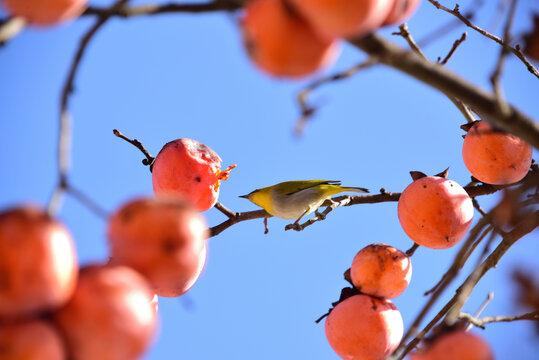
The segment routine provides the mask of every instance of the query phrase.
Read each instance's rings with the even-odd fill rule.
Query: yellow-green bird
[[[341,181],[323,180],[302,180],[298,181],[290,181],[279,183],[275,185],[263,188],[257,189],[246,195],[240,196],[247,199],[266,210],[271,215],[284,219],[296,219],[297,224],[302,217],[318,209],[324,201],[334,195],[344,192],[353,192],[368,193],[368,189],[357,187],[344,187],[340,185]]]

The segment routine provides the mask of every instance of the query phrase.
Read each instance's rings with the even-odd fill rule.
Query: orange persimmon
[[[53,219],[43,211],[33,206],[22,206],[0,213],[0,319],[23,317],[29,316],[42,312],[53,310],[65,303],[74,291],[78,272],[78,265],[74,242],[68,230],[60,223]]]
[[[333,350],[343,359],[367,360],[384,359],[392,353],[398,345],[403,335],[403,321],[400,313],[390,300],[384,300],[365,295],[354,295],[339,303],[330,313],[325,322],[325,330],[328,341]]]
[[[190,202],[201,212],[209,209],[214,206],[218,199],[220,182],[227,179],[230,172],[236,165],[231,166],[224,171],[220,170],[221,158],[208,146],[192,139],[182,138],[167,143],[161,150],[152,164],[152,179],[154,194],[159,197],[173,197],[183,199]]]
[[[461,330],[457,330],[441,335],[433,340],[432,344],[427,345],[426,348],[411,354],[410,360],[493,360],[494,358],[492,351],[486,341],[477,335]]]
[[[389,14],[382,25],[390,25],[397,24],[401,23],[405,21],[416,11],[420,4],[421,0],[394,0],[392,8]]]
[[[500,131],[494,130],[486,121],[477,121],[470,129],[465,136],[462,149],[463,160],[466,167],[475,178],[485,183],[499,185],[515,183],[520,180],[527,174],[531,164],[532,158],[532,147],[524,141],[517,137]]]
[[[294,78],[310,75],[330,63],[336,58],[337,46],[334,40],[320,36],[283,0],[253,0],[248,2],[245,7],[245,14],[242,20],[242,28],[245,47],[250,57],[260,69],[273,76]]]
[[[5,360],[65,360],[67,357],[65,353],[63,342],[57,330],[49,323],[39,320],[34,320],[26,322],[1,324],[0,328],[0,359]]]
[[[43,26],[52,25],[76,18],[86,9],[88,0],[1,0],[9,13],[13,16],[18,16],[26,19],[30,24]]]
[[[77,360],[131,360],[138,359],[143,352],[149,347],[155,331],[157,319],[154,305],[152,301],[153,294],[143,276],[127,266],[99,265],[92,265],[81,269],[76,290],[73,296],[67,304],[54,314],[54,319],[64,337],[70,355]]]
[[[361,293],[382,298],[392,299],[400,295],[406,288],[410,281],[412,273],[412,267],[410,259],[405,253],[391,246],[384,244],[371,244],[359,251],[354,258],[350,271],[352,282],[355,288],[359,290]]]
[[[393,7],[393,0],[289,0],[305,18],[319,33],[329,37],[338,38],[357,37],[365,35],[372,32],[382,25]]]
[[[159,296],[172,297],[180,296],[189,290],[198,278],[205,264],[208,230],[205,218],[187,203],[171,199],[164,199],[146,198],[132,201],[120,208],[110,219],[108,229],[108,234],[111,250],[111,264],[118,264],[130,266],[138,271],[148,279],[153,291]]]
[[[398,217],[401,225],[408,236],[419,245],[436,249],[444,249],[456,245],[465,235],[471,224],[474,210],[472,202],[466,191],[456,182],[437,176],[428,176],[416,180],[403,191],[398,201]]]

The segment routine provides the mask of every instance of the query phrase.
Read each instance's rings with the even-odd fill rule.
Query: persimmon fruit
[[[412,273],[412,267],[410,258],[403,252],[391,246],[384,244],[371,244],[359,251],[354,258],[351,266],[350,273],[353,284],[361,293],[382,298],[392,299],[400,295],[406,288],[410,281]]]
[[[393,5],[390,12],[384,21],[383,25],[389,25],[398,24],[403,22],[407,20],[416,11],[420,4],[421,0],[394,0]]]
[[[243,34],[244,44],[250,57],[257,66],[266,73],[278,77],[296,78],[309,75],[329,64],[336,58],[338,49],[335,40],[318,35],[305,20],[284,0],[253,0],[246,3],[244,16],[241,23]]]
[[[463,144],[462,153],[465,166],[475,178],[485,183],[497,185],[511,184],[519,181],[527,174],[531,164],[532,158],[532,147],[524,141],[517,137],[500,131],[494,130],[486,121],[477,121],[470,129],[465,136]]]
[[[220,182],[227,179],[231,170],[235,165],[231,166],[224,171],[220,170],[221,160],[217,153],[207,146],[195,140],[182,138],[167,143],[161,150],[155,159],[152,166],[152,179],[154,194],[159,197],[174,197],[184,199],[190,202],[200,211],[205,211],[214,206],[218,199]]]
[[[151,291],[145,278],[134,270],[125,266],[103,265],[92,265],[81,269],[76,291],[67,304],[54,314],[54,321],[58,326],[65,340],[69,353],[74,360],[133,360],[138,358],[151,344],[157,321],[155,308],[151,301],[154,295]]]
[[[73,19],[83,13],[87,6],[89,0],[2,0],[7,11],[13,16],[17,16],[25,18],[30,24],[43,26],[52,25]]]
[[[26,205],[8,210],[0,214],[0,319],[17,318],[31,316],[39,313],[53,310],[65,303],[72,294],[75,288],[78,270],[78,265],[75,247],[72,237],[66,228],[37,207]]]
[[[321,34],[328,37],[337,38],[360,37],[372,32],[382,25],[391,11],[393,4],[393,0],[289,0],[307,20]]]
[[[398,202],[398,218],[403,229],[410,238],[419,245],[435,249],[444,249],[456,245],[465,235],[471,224],[474,210],[472,202],[466,191],[457,182],[436,176],[427,176],[414,181],[402,193]]]
[[[130,266],[138,271],[147,278],[154,292],[159,296],[172,297],[180,296],[189,290],[198,278],[205,264],[208,232],[208,228],[204,217],[195,210],[190,204],[172,199],[164,199],[148,198],[134,200],[120,208],[110,219],[108,229],[111,258],[110,263]]]
[[[337,354],[343,359],[367,360],[378,359],[384,359],[390,355],[398,345],[403,335],[403,321],[400,313],[390,300],[384,300],[365,295],[354,295],[341,302],[331,311],[326,320],[325,325],[326,336],[330,345]]]
[[[38,320],[33,320],[20,323],[9,323],[0,325],[0,359],[5,360],[66,360],[66,356],[63,342],[57,330],[50,324],[44,321]]]
[[[410,360],[493,360],[494,358],[491,348],[485,340],[478,335],[462,330],[457,330],[439,336],[430,344],[426,348],[411,354]]]

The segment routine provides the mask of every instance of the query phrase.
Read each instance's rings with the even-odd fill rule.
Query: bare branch
[[[463,304],[471,294],[472,290],[489,269],[496,267],[501,258],[516,241],[532,231],[539,225],[539,211],[535,211],[530,213],[522,220],[520,224],[505,235],[502,241],[490,255],[478,266],[474,270],[457,290],[456,302],[446,317],[445,322],[450,325],[454,323],[461,311]]]
[[[126,141],[134,146],[142,152],[146,158],[142,160],[142,164],[146,166],[150,166],[154,164],[153,163],[155,159],[149,152],[142,144],[139,140],[135,139],[131,139],[126,136],[116,129],[113,129],[113,134],[118,137]]]
[[[442,10],[456,17],[461,21],[467,26],[473,29],[478,32],[482,35],[496,42],[506,48],[520,59],[526,66],[529,72],[538,78],[539,78],[539,72],[530,62],[524,55],[520,49],[518,45],[515,47],[511,47],[508,42],[492,34],[485,30],[480,28],[472,23],[467,17],[461,14],[459,8],[458,3],[453,10],[450,9],[442,5],[437,1],[433,0],[427,0],[432,4],[438,9]]]
[[[430,62],[428,58],[424,54],[412,37],[409,31],[406,23],[399,26],[400,32],[396,33],[393,33],[393,35],[400,35],[406,40],[413,52],[426,62]],[[459,110],[467,121],[469,123],[473,123],[476,119],[472,112],[466,104],[462,101],[456,97],[448,94],[444,92],[444,93],[449,99]]]
[[[494,316],[479,318],[475,317],[470,314],[466,313],[461,313],[458,318],[467,321],[471,324],[475,326],[480,328],[485,329],[485,325],[489,323],[500,322],[509,322],[522,320],[526,320],[539,321],[539,311],[535,311],[529,313],[517,315],[507,316]]]
[[[458,47],[465,41],[467,37],[467,33],[465,32],[464,32],[459,39],[456,40],[453,44],[449,52],[443,60],[439,61],[440,66],[441,65],[445,65],[452,56]]]
[[[343,80],[352,76],[360,71],[368,68],[376,64],[377,60],[372,57],[344,71],[325,77],[315,80],[296,95],[296,99],[301,110],[301,116],[297,121],[294,128],[294,133],[300,136],[303,132],[307,123],[317,110],[317,108],[308,104],[308,98],[314,90],[326,84]]]
[[[510,51],[507,46],[502,46],[499,54],[497,63],[494,71],[490,78],[493,88],[495,94],[497,99],[497,104],[499,108],[502,113],[507,114],[509,110],[504,96],[503,91],[501,84],[501,77],[506,57]],[[516,8],[517,0],[511,0],[511,4],[509,9],[508,18],[506,24],[504,28],[504,39],[506,43],[510,43],[510,31],[513,21]]]
[[[70,68],[61,93],[58,147],[57,151],[58,157],[58,184],[54,190],[47,206],[47,210],[49,214],[54,215],[60,210],[63,194],[69,186],[67,179],[70,167],[71,143],[72,139],[71,122],[72,120],[68,110],[69,104],[69,100],[74,88],[74,81],[82,58],[91,40],[97,32],[107,21],[111,16],[104,13],[86,33],[82,38],[71,64]],[[116,8],[125,4],[129,0],[119,0],[111,6],[110,11],[112,11]]]
[[[502,130],[515,135],[526,141],[539,150],[539,123],[508,103],[510,113],[506,114],[500,112],[495,94],[485,91],[444,67],[428,62],[392,43],[372,33],[362,38],[350,40],[350,43],[372,56],[377,56],[380,62],[406,73],[428,85],[437,89],[446,94],[457,98],[470,107],[483,118],[487,120]]]
[[[101,16],[118,16],[126,18],[148,15],[166,14],[173,13],[188,13],[192,14],[213,12],[220,11],[234,11],[240,9],[242,6],[242,1],[226,0],[216,0],[208,3],[180,3],[158,4],[145,4],[133,6],[128,6],[124,5],[117,7],[112,11],[108,8],[96,7],[90,7],[82,14],[85,16],[90,16],[94,15]]]

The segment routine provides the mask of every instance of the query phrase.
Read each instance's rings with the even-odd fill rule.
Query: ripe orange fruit
[[[384,300],[365,295],[354,295],[341,302],[332,310],[327,318],[325,325],[326,336],[333,350],[343,359],[367,360],[378,359],[384,359],[392,353],[398,345],[403,335],[403,323],[401,315],[390,300]]]
[[[250,57],[259,68],[269,74],[280,77],[300,77],[312,74],[331,62],[336,58],[337,48],[335,41],[320,36],[283,0],[254,0],[247,2],[245,8],[245,14],[242,20],[242,28],[245,47]]]
[[[38,320],[34,320],[29,322],[1,324],[0,329],[0,359],[5,360],[65,360],[66,356],[62,340],[56,329],[46,322]]]
[[[410,360],[494,360],[493,354],[487,342],[477,335],[461,330],[457,330],[440,336],[439,338],[436,338],[432,344],[428,346],[422,351],[416,352],[410,355]]]
[[[76,283],[78,268],[75,247],[71,236],[67,229],[38,208],[30,206],[23,206],[0,213],[0,319],[23,317],[54,309],[65,303],[72,294]]]
[[[391,299],[400,295],[406,288],[410,282],[412,271],[411,259],[403,252],[391,246],[384,244],[371,244],[359,251],[354,258],[351,268],[351,277],[354,287],[364,294],[384,298]]]
[[[475,178],[485,183],[498,185],[515,183],[520,180],[527,174],[531,164],[532,156],[532,147],[519,138],[512,135],[494,130],[486,121],[478,121],[469,130],[464,139],[462,153],[465,166]]]
[[[204,211],[214,206],[218,199],[220,182],[227,179],[230,172],[235,165],[230,167],[223,171],[220,170],[221,158],[209,147],[195,140],[183,138],[169,142],[161,149],[152,166],[152,179],[154,194],[159,197],[173,197],[185,199],[190,202],[200,211]]]
[[[23,0],[2,0],[6,9],[11,15],[25,18],[30,24],[37,25],[51,25],[76,18],[83,13],[87,6],[88,0]]]
[[[138,273],[130,267],[106,265],[94,265],[81,269],[78,283],[75,293],[68,303],[55,314],[55,320],[64,337],[69,352],[73,359],[80,360],[120,360],[137,359],[150,345],[156,326],[156,315],[154,307],[151,303],[153,295],[145,279]]]
[[[463,188],[455,182],[438,176],[428,176],[416,180],[403,191],[398,202],[398,215],[400,223],[406,233],[413,241],[422,246],[435,249],[444,249],[456,245],[465,235],[471,224],[473,216],[473,205],[471,199]]]
[[[326,36],[337,38],[359,37],[370,33],[380,27],[390,12],[392,8],[394,0],[289,0],[298,10],[313,26],[318,32]]]
[[[382,25],[387,25],[398,24],[403,22],[409,18],[417,9],[421,1],[422,0],[394,0],[392,8],[389,14]]]
[[[161,199],[149,198],[132,201],[121,208],[112,216],[109,222],[108,233],[111,249],[111,263],[130,266],[146,276],[154,292],[159,296],[174,297],[182,295],[192,287],[202,271],[206,258],[206,239],[208,235],[208,229],[205,219],[188,204],[170,199]]]

